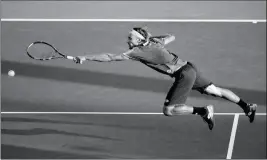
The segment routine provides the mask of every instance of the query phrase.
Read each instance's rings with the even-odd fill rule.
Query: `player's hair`
[[[143,28],[139,27],[136,27],[132,29],[134,30],[140,34],[146,39],[148,38],[148,34],[147,30],[146,30]]]
[[[132,29],[134,31],[138,33],[142,37],[141,40],[141,44],[140,44],[141,46],[150,42],[157,44],[161,44],[162,46],[163,42],[163,41],[159,39],[154,37],[148,32],[147,27],[136,27]]]
[[[137,32],[143,36],[145,38],[141,40],[141,44],[143,44],[147,42],[149,40],[150,36],[150,35],[146,28],[142,27],[136,27],[132,29]]]

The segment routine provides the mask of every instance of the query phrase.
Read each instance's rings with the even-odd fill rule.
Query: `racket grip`
[[[67,59],[73,60],[75,58],[72,56],[66,56]]]

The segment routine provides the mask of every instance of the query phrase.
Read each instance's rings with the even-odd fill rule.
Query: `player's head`
[[[130,49],[137,46],[143,46],[148,44],[150,35],[145,28],[136,27],[131,30],[129,34],[127,43],[128,43]]]

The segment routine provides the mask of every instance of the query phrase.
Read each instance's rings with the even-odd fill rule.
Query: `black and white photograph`
[[[80,0],[76,1],[60,0],[3,0],[1,4],[1,159],[267,159],[266,152],[266,1],[245,0],[227,1],[181,1],[177,0],[167,1],[90,1]]]

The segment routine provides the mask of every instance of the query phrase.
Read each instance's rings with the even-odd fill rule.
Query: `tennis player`
[[[96,55],[76,56],[73,62],[81,64],[85,61],[91,61],[106,62],[128,60],[138,61],[159,72],[170,76],[175,79],[175,80],[166,97],[163,109],[164,116],[172,116],[186,114],[191,114],[200,115],[207,124],[210,130],[212,130],[214,126],[214,109],[213,105],[209,105],[202,107],[191,106],[186,104],[186,100],[191,90],[196,90],[203,94],[211,95],[225,99],[238,105],[241,107],[251,123],[254,121],[257,104],[250,104],[244,101],[231,91],[227,89],[215,86],[211,81],[206,78],[200,73],[195,65],[188,61],[183,60],[175,54],[166,49],[165,46],[176,39],[173,35],[153,36],[147,31],[147,28],[134,28],[129,32],[128,41],[129,49],[127,52],[120,54],[112,54],[108,53]]]

